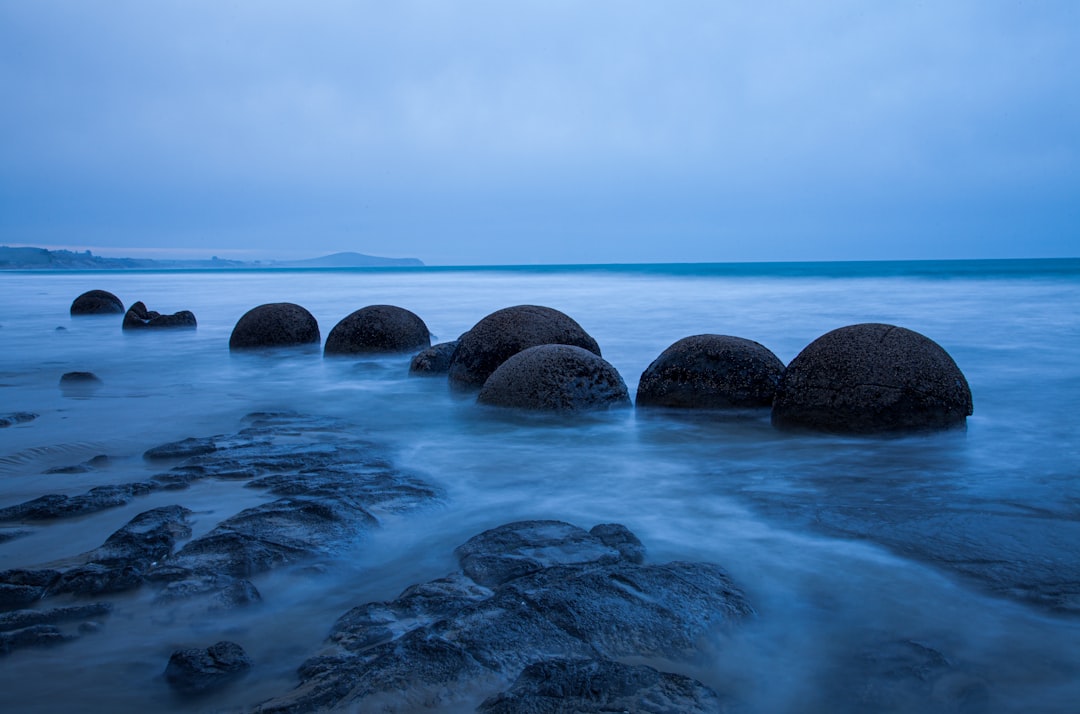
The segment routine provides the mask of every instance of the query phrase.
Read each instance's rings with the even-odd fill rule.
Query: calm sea
[[[683,670],[763,711],[856,711],[859,665],[888,643],[915,642],[943,653],[951,674],[933,684],[944,692],[892,692],[893,712],[939,705],[939,711],[1074,712],[1080,699],[1080,423],[1080,260],[997,261],[166,272],[0,273],[0,414],[24,410],[40,415],[32,422],[0,430],[0,507],[48,493],[78,494],[96,485],[144,480],[158,471],[140,455],[161,442],[237,431],[249,411],[286,409],[346,419],[358,432],[392,447],[396,462],[446,489],[446,503],[419,516],[404,516],[349,550],[319,579],[287,570],[258,577],[264,606],[220,620],[185,620],[153,608],[150,593],[128,595],[100,633],[52,650],[22,650],[0,660],[0,687],[6,711],[193,711],[250,704],[293,687],[295,667],[316,650],[336,617],[363,601],[392,599],[407,585],[453,571],[452,548],[485,528],[524,518],[558,518],[586,527],[603,522],[622,522],[641,537],[652,561],[708,559],[727,568],[759,612],[754,620],[723,638],[721,655]],[[484,409],[450,392],[444,380],[407,377],[408,357],[325,361],[316,351],[232,356],[227,339],[239,316],[259,303],[301,303],[317,317],[324,338],[339,320],[366,304],[396,304],[421,315],[437,341],[452,340],[495,309],[518,304],[548,305],[571,315],[594,337],[633,393],[642,372],[665,347],[688,334],[717,333],[756,339],[788,363],[809,341],[834,328],[860,322],[891,322],[925,334],[950,352],[972,386],[975,410],[966,432],[884,439],[782,434],[771,429],[767,413],[734,417],[627,410],[572,418],[527,416]],[[45,527],[0,544],[0,569],[58,562],[94,547],[133,515],[154,506],[177,502],[197,511],[196,535],[267,496],[229,483],[199,483],[187,491],[156,494],[117,509]],[[258,665],[249,678],[208,705],[171,700],[160,676],[171,650],[220,640],[240,641]],[[74,296],[96,287],[162,312],[192,310],[200,323],[193,332],[123,335],[118,316],[71,319],[67,311]],[[92,398],[65,398],[57,382],[68,371],[93,371],[105,384]],[[50,468],[78,463],[107,453],[109,466],[87,474],[43,475]],[[984,692],[973,704],[948,688]]]

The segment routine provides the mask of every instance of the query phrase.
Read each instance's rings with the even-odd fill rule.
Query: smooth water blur
[[[993,559],[1038,573],[1080,563],[1079,437],[1073,404],[1080,394],[1080,270],[1074,261],[992,263],[815,265],[811,268],[620,266],[534,269],[0,274],[0,414],[24,410],[40,414],[36,421],[0,430],[0,507],[48,493],[80,493],[93,486],[145,479],[157,472],[140,457],[146,448],[166,441],[235,431],[248,411],[285,409],[340,417],[392,448],[399,466],[419,472],[448,492],[445,505],[394,518],[318,576],[299,568],[257,577],[264,606],[220,620],[153,608],[150,593],[130,594],[105,625],[105,633],[50,650],[23,650],[0,661],[0,684],[13,711],[205,709],[170,698],[160,675],[173,648],[239,640],[258,665],[243,685],[214,700],[214,707],[247,705],[291,688],[296,666],[317,650],[334,619],[356,603],[394,597],[407,585],[454,570],[452,548],[485,528],[521,518],[556,518],[583,526],[620,521],[640,536],[653,560],[712,560],[729,569],[758,611],[758,618],[714,642],[719,653],[692,665],[671,665],[764,711],[848,711],[858,692],[845,667],[852,658],[885,642],[910,639],[946,653],[958,680],[986,683],[990,711],[1072,711],[1080,697],[1080,629],[1075,619],[1032,606],[979,575],[980,562]],[[552,306],[574,317],[595,339],[634,392],[640,372],[667,346],[688,334],[717,333],[756,339],[788,363],[809,341],[836,327],[866,321],[898,324],[929,336],[950,352],[970,382],[976,409],[966,432],[888,439],[793,435],[773,431],[766,413],[720,415],[626,410],[572,418],[522,414],[482,408],[448,390],[445,380],[407,377],[408,357],[324,360],[317,350],[231,355],[227,345],[232,327],[244,312],[260,303],[298,302],[317,316],[324,339],[337,321],[366,304],[396,304],[420,314],[438,341],[452,340],[496,308],[528,303]],[[199,483],[186,492],[156,494],[122,508],[56,524],[0,544],[0,568],[43,564],[90,550],[136,513],[169,502],[196,510],[196,535],[266,496],[228,483]],[[192,310],[200,323],[197,331],[123,335],[119,316],[69,318],[71,299],[95,287],[162,312]],[[88,398],[67,398],[57,386],[61,373],[95,372],[105,384]],[[46,469],[78,463],[107,453],[109,466],[87,474],[43,475]],[[41,695],[62,677],[68,693]],[[942,711],[955,711],[947,692],[936,695]],[[893,711],[917,706],[899,693]]]

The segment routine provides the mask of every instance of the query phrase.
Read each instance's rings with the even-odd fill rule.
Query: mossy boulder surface
[[[887,324],[865,323],[839,328],[818,338],[805,348],[788,366],[779,383],[772,413],[772,423],[779,428],[803,428],[836,433],[865,434],[949,429],[964,426],[973,409],[971,392],[965,377],[949,354],[931,339],[911,330]]]

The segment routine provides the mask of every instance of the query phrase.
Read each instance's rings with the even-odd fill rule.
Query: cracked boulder
[[[839,328],[820,337],[807,346],[788,366],[779,382],[772,412],[772,424],[779,428],[801,428],[842,434],[867,434],[938,430],[962,427],[973,410],[971,392],[965,377],[948,353],[936,343],[917,332],[886,324],[866,323]]]
[[[122,323],[122,330],[161,329],[167,328],[194,329],[198,326],[194,314],[190,311],[185,310],[172,314],[162,314],[156,311],[148,310],[143,302],[139,301],[132,305],[126,313]]]

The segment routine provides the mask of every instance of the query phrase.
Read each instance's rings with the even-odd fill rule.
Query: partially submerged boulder
[[[324,355],[339,355],[397,353],[430,346],[430,334],[426,325],[421,318],[409,310],[391,305],[371,305],[355,311],[340,321],[329,334],[324,349]]]
[[[62,394],[66,397],[89,397],[103,386],[103,382],[94,372],[82,371],[65,372],[61,377],[59,383]]]
[[[595,340],[574,320],[560,311],[542,306],[520,305],[499,310],[485,317],[460,338],[458,347],[453,356],[448,376],[452,386],[469,389],[481,387],[496,368],[512,356],[529,347],[546,344],[560,344],[576,346],[600,356],[600,349]]]
[[[614,367],[597,355],[579,347],[557,344],[547,344],[526,349],[512,356],[496,369],[484,384],[476,401],[486,405],[548,411],[581,411],[630,406],[629,395],[625,383]]]
[[[70,309],[70,314],[74,316],[79,315],[118,314],[124,313],[124,306],[121,300],[113,294],[104,290],[90,290],[78,296],[72,303]]]
[[[193,648],[178,650],[172,653],[164,675],[170,686],[181,694],[198,694],[221,687],[235,680],[252,667],[252,662],[240,645],[227,641],[221,641],[205,649]]]
[[[641,375],[636,397],[637,406],[716,409],[769,407],[773,402],[776,386],[784,369],[783,363],[768,349],[755,341],[726,335],[704,334],[683,338],[664,350]]]
[[[259,348],[296,346],[320,343],[320,334],[318,324],[313,315],[303,307],[292,303],[271,303],[254,307],[242,316],[232,331],[229,344],[230,350],[255,349]]]
[[[948,353],[936,343],[917,332],[887,324],[867,323],[838,328],[820,337],[809,345],[790,363],[779,382],[772,412],[772,423],[779,428],[803,428],[836,433],[863,434],[947,429],[964,426],[973,409],[971,392],[965,377]]]
[[[192,312],[184,310],[170,315],[148,310],[143,302],[139,301],[133,304],[126,313],[122,325],[122,330],[135,330],[153,328],[169,328],[192,329],[197,328],[197,320]]]
[[[409,374],[415,376],[436,376],[448,373],[454,353],[458,345],[458,340],[450,342],[439,343],[421,351],[412,358],[410,365]]]

